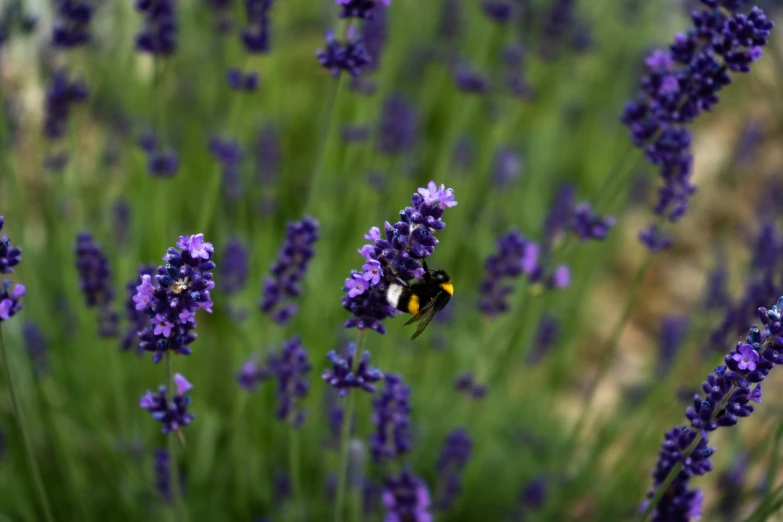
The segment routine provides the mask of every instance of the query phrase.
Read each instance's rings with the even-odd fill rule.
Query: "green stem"
[[[171,432],[166,435],[170,462],[171,506],[174,520],[178,522],[185,520],[180,491],[179,474],[179,469],[176,454],[176,447],[175,434]],[[167,350],[165,358],[165,379],[167,390],[167,396],[169,400],[173,400],[175,387],[173,381],[173,376],[171,370],[171,352]]]
[[[644,259],[636,273],[626,298],[621,314],[612,331],[598,371],[586,392],[580,416],[570,435],[568,447],[572,448],[586,419],[595,396],[595,392],[609,369],[617,353],[620,337],[631,314],[642,281],[652,260],[652,253],[647,251]]]
[[[321,190],[321,179],[324,175],[327,153],[335,140],[335,133],[333,128],[338,118],[335,117],[335,110],[342,80],[342,74],[335,79],[333,91],[328,103],[326,116],[326,120],[323,126],[323,130],[318,140],[320,144],[313,171],[307,202],[305,207],[309,212],[313,211],[312,207],[316,199],[320,194]]]
[[[13,372],[10,366],[10,358],[6,347],[2,329],[2,323],[0,323],[0,352],[2,355],[2,361],[12,402],[13,408],[21,434],[26,456],[40,505],[44,512],[44,517],[47,522],[54,521],[46,493],[35,458],[32,440],[28,426],[23,411],[20,399],[16,391],[13,378]]]
[[[655,494],[649,502],[646,508],[639,518],[640,522],[645,522],[650,516],[660,500],[679,473],[683,466],[683,462],[688,459],[703,438],[703,431],[701,431],[687,448],[683,451],[682,456],[678,463],[672,468],[664,480],[658,487]],[[733,383],[732,385],[716,407],[714,409],[710,420],[714,420],[722,410],[724,410],[726,405],[729,401],[736,387]]]
[[[289,436],[289,450],[288,454],[289,460],[289,471],[291,479],[293,496],[294,501],[301,500],[300,467],[299,442],[299,433],[297,428],[292,427]]]
[[[349,453],[348,448],[350,440],[350,429],[354,406],[354,395],[356,394],[349,390],[347,401],[343,416],[341,430],[340,447],[341,449],[334,516],[334,522],[341,522],[344,511],[345,494]],[[357,342],[357,354],[363,353],[366,341],[367,329],[360,329]]]

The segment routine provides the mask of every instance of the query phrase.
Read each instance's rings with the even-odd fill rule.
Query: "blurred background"
[[[652,254],[638,240],[640,231],[658,219],[651,211],[660,178],[620,121],[625,103],[635,97],[648,54],[688,28],[696,2],[540,0],[394,0],[374,7],[372,20],[344,20],[333,1],[143,0],[0,0],[0,209],[11,244],[22,248],[22,261],[7,278],[26,287],[22,312],[2,324],[9,363],[53,520],[328,520],[333,514],[340,469],[340,420],[345,401],[321,378],[330,349],[343,354],[358,332],[342,326],[352,315],[341,306],[344,279],[365,262],[357,252],[369,227],[396,222],[418,188],[432,180],[453,189],[458,205],[447,210],[430,267],[450,272],[455,298],[414,342],[403,317],[388,319],[385,336],[368,330],[365,347],[383,374],[399,374],[410,388],[410,449],[391,461],[375,462],[370,450],[383,383],[374,395],[356,390],[350,434],[346,520],[426,520],[392,518],[380,492],[402,469],[418,476],[429,491],[435,521],[632,520],[647,492],[664,432],[685,421],[683,413],[704,378],[748,331],[759,305],[770,307],[782,293],[781,147],[783,51],[773,35],[762,59],[721,93],[721,102],[692,125],[695,194],[686,217],[666,229],[673,245]],[[167,460],[158,453],[168,445],[159,423],[138,405],[141,395],[167,382],[163,366],[137,347],[138,316],[131,301],[142,265],[157,265],[180,236],[201,233],[215,246],[214,313],[199,312],[193,355],[173,357],[172,368],[190,380],[193,420]],[[757,509],[779,501],[781,380],[772,372],[756,415],[712,437],[715,472],[693,480],[704,492],[703,520],[776,520]],[[0,384],[0,521],[47,520],[33,483],[5,374]],[[550,264],[569,267],[571,283],[562,288],[512,276],[504,310],[479,309],[495,265],[486,262],[500,237],[512,230],[547,246]],[[319,232],[290,318],[261,311],[263,285],[286,240],[288,223],[315,218]],[[299,428],[277,419],[275,376],[262,378],[264,361],[297,335],[310,358],[309,392],[295,400],[308,414]],[[341,40],[354,38],[352,23],[373,61],[358,77],[331,75],[315,58],[329,29]],[[79,233],[88,232],[110,274],[101,281],[102,302],[87,307],[75,250]],[[553,226],[579,201],[617,222],[602,241],[584,241]],[[464,466],[442,464],[446,438],[462,427]],[[153,54],[143,36],[172,20]],[[241,37],[257,25],[269,39],[260,42]],[[762,6],[774,20],[781,3],[767,0]]]

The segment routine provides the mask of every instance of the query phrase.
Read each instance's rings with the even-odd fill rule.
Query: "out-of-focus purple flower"
[[[384,6],[388,7],[392,0],[335,0],[336,4],[342,8],[339,14],[339,18],[355,18],[367,20],[374,19],[378,11]]]
[[[0,322],[8,320],[22,309],[21,297],[27,292],[25,286],[21,284],[15,284],[12,290],[10,281],[4,280],[0,286]]]
[[[398,476],[387,479],[382,494],[382,501],[386,511],[385,522],[432,522],[433,518],[429,511],[431,506],[430,495],[426,485],[422,479],[405,470]]]
[[[112,207],[113,226],[114,238],[118,247],[123,248],[127,246],[130,226],[131,209],[129,204],[123,199],[118,199]]]
[[[94,5],[83,0],[58,0],[56,3],[56,20],[53,27],[52,34],[52,45],[57,48],[68,49],[86,45],[90,40],[89,25],[93,15]]]
[[[246,282],[248,271],[248,250],[238,238],[231,238],[226,245],[223,254],[220,272],[221,288],[226,294],[233,294],[237,293],[243,289]]]
[[[226,82],[231,89],[238,92],[248,92],[248,93],[257,91],[259,87],[259,80],[258,73],[254,71],[244,72],[237,68],[231,67],[226,73]]]
[[[384,375],[385,385],[383,390],[376,395],[373,401],[373,422],[375,426],[375,431],[370,437],[370,446],[373,459],[376,463],[396,459],[410,452],[412,445],[412,438],[410,424],[410,415],[411,409],[410,398],[411,390],[399,375],[393,374]]]
[[[256,165],[257,181],[260,185],[268,185],[273,183],[278,177],[282,157],[280,144],[277,133],[273,127],[265,127],[259,132],[254,149],[254,153]]]
[[[543,357],[551,350],[558,341],[559,333],[559,323],[556,318],[545,313],[540,319],[536,335],[533,346],[529,352],[527,359],[528,363],[533,364],[540,362]]]
[[[675,428],[666,434],[655,472],[653,488],[648,492],[648,500],[653,497],[656,490],[676,465],[682,462],[682,468],[662,498],[654,508],[654,520],[661,522],[673,520],[688,520],[701,510],[702,496],[699,490],[691,490],[689,482],[694,475],[703,475],[712,470],[710,457],[716,450],[708,446],[708,433],[723,427],[734,426],[741,418],[750,416],[755,408],[748,402],[760,400],[760,386],[751,391],[751,385],[761,383],[772,369],[783,362],[778,349],[783,345],[783,297],[770,309],[762,307],[757,310],[764,329],[753,325],[744,341],[738,342],[735,349],[724,357],[725,366],[718,366],[702,385],[703,396],[695,395],[691,406],[687,408],[685,414],[691,425]],[[695,449],[686,458],[684,451],[695,444]],[[642,508],[649,507],[646,502]]]
[[[369,138],[370,130],[368,126],[364,125],[344,125],[341,130],[342,140],[348,143],[365,141]]]
[[[656,377],[661,380],[668,374],[685,338],[689,325],[688,317],[682,316],[667,316],[662,319],[658,347],[658,358],[656,372]]]
[[[455,84],[460,91],[472,94],[485,94],[489,89],[489,81],[481,74],[477,71],[473,69],[468,65],[463,63],[456,66],[453,75]]]
[[[514,150],[508,147],[501,147],[495,151],[494,163],[492,173],[492,181],[494,185],[501,188],[510,186],[518,179],[522,172],[522,159]]]
[[[23,330],[24,339],[27,352],[34,365],[36,375],[40,377],[48,372],[49,366],[47,352],[47,343],[38,325],[30,321],[26,321]]]
[[[202,308],[211,314],[213,303],[209,292],[214,288],[213,273],[216,264],[210,260],[214,251],[211,243],[205,242],[203,234],[188,236],[180,236],[176,248],[169,248],[163,259],[166,264],[157,268],[157,273],[154,277],[145,274],[141,276],[141,282],[133,299],[136,303],[136,309],[145,312],[150,318],[150,324],[139,332],[141,350],[153,352],[153,362],[158,363],[168,351],[187,356],[192,352],[189,346],[198,336],[194,331],[196,325],[195,313]]]
[[[687,126],[702,113],[709,110],[719,101],[718,92],[732,81],[731,72],[749,72],[750,64],[759,58],[773,24],[759,8],[753,8],[748,14],[736,13],[743,2],[722,3],[723,10],[716,10],[713,5],[692,12],[693,28],[686,33],[677,35],[668,50],[656,50],[645,59],[649,71],[640,78],[640,90],[636,98],[626,104],[622,120],[628,128],[632,142],[645,151],[647,160],[658,168],[662,182],[653,212],[674,222],[682,218],[687,211],[689,200],[697,188],[691,183],[693,165],[692,136]],[[642,242],[654,251],[656,246],[642,237]]]
[[[462,23],[462,7],[461,0],[443,0],[441,8],[440,15],[437,26],[437,34],[445,40],[455,40],[461,35]]]
[[[21,262],[21,249],[12,245],[8,237],[4,233],[0,237],[0,274],[8,274],[13,273],[13,267],[17,265]],[[0,216],[0,232],[3,229],[5,221],[4,216]]]
[[[463,136],[458,139],[455,144],[452,155],[452,162],[455,167],[463,173],[470,171],[473,165],[475,157],[475,149],[474,142],[467,137]]]
[[[742,167],[748,165],[752,159],[764,135],[764,129],[760,121],[756,120],[750,120],[742,129],[735,146],[734,160],[738,166]]]
[[[147,156],[147,170],[152,176],[159,177],[171,177],[179,170],[179,159],[176,153],[172,148],[162,146],[159,142],[156,136],[152,133],[144,133],[140,138],[138,142],[139,147],[144,151]]]
[[[68,120],[72,105],[86,100],[89,93],[83,82],[77,78],[69,81],[68,71],[64,68],[58,68],[53,74],[45,95],[44,108],[45,115],[43,128],[45,137],[50,140],[57,140],[65,136],[68,125]]]
[[[547,478],[544,475],[531,481],[524,486],[520,494],[520,502],[523,508],[536,511],[542,508],[545,504],[548,493],[549,486]]]
[[[319,238],[319,226],[318,221],[310,217],[306,217],[299,222],[290,222],[287,227],[287,235],[283,246],[278,254],[278,258],[271,268],[272,276],[265,279],[263,286],[263,296],[259,303],[260,310],[271,317],[275,322],[281,325],[287,324],[296,312],[296,305],[292,302],[301,294],[300,281],[304,278],[310,261],[315,254],[314,245]]]
[[[510,3],[506,1],[495,1],[485,0],[482,4],[483,11],[490,19],[499,24],[504,24],[510,20],[512,13],[512,7]]]
[[[529,259],[533,250],[537,252],[538,247],[525,238],[518,230],[513,230],[497,239],[497,252],[489,256],[485,262],[486,274],[479,287],[479,300],[478,305],[481,312],[490,317],[496,317],[509,310],[508,298],[514,289],[512,281],[526,272],[525,258]]]
[[[441,485],[438,490],[439,494],[435,500],[435,505],[440,509],[450,509],[461,490],[461,474],[470,457],[472,449],[472,439],[465,428],[456,428],[447,435],[437,464],[437,468],[440,475]]]
[[[155,486],[158,493],[163,501],[167,502],[171,502],[171,479],[170,454],[166,449],[160,448],[155,450],[154,459],[154,465],[153,469],[155,477]]]
[[[380,68],[382,55],[385,48],[388,35],[388,21],[387,6],[388,2],[378,2],[372,12],[372,17],[363,23],[361,37],[365,45],[366,52],[370,58],[371,62],[366,69],[374,71]]]
[[[85,297],[86,306],[98,308],[99,335],[103,337],[112,337],[118,334],[119,315],[112,308],[115,293],[110,281],[111,275],[108,259],[89,233],[83,232],[78,235],[75,249],[76,259],[76,267],[79,274],[80,288]]]
[[[569,34],[573,31],[576,25],[575,21],[575,17],[576,0],[554,0],[550,5],[549,10],[544,14],[544,18],[542,24],[542,33],[540,52],[543,57],[548,58],[554,58],[557,54],[558,50],[568,39]]]
[[[418,141],[419,126],[418,117],[415,108],[399,95],[391,93],[384,102],[378,128],[376,148],[381,154],[388,155],[404,154],[412,150]]]
[[[364,237],[371,242],[358,251],[365,259],[366,266],[373,267],[363,273],[353,270],[344,287],[343,307],[355,316],[344,323],[346,328],[369,328],[381,333],[385,332],[382,321],[397,314],[386,298],[387,286],[398,277],[406,281],[419,278],[424,274],[420,261],[431,255],[438,241],[434,234],[446,227],[442,219],[445,209],[457,205],[452,189],[430,182],[426,188],[421,188],[411,197],[411,205],[400,212],[400,220],[395,225],[385,222],[385,240],[381,236],[381,231],[373,226]],[[380,276],[374,285],[375,277],[365,279],[366,273],[379,269],[373,262],[380,264]]]
[[[270,49],[270,12],[275,0],[245,0],[245,7],[247,19],[247,27],[242,31],[241,39],[244,45],[245,49],[248,53],[268,53]]]
[[[234,5],[233,0],[205,0],[214,15],[215,21],[214,25],[216,32],[222,35],[233,32],[234,28],[234,21],[232,16]]]
[[[357,78],[371,63],[371,58],[361,37],[357,35],[355,28],[351,27],[348,31],[345,41],[343,42],[336,39],[334,33],[330,30],[325,33],[326,47],[316,52],[316,57],[323,68],[330,72],[331,76],[338,77],[343,71]]]
[[[136,8],[143,16],[143,27],[136,37],[136,49],[140,52],[162,57],[168,56],[176,52],[177,22],[176,0],[137,0],[135,4]]]
[[[456,390],[465,394],[469,397],[475,400],[481,399],[486,395],[487,389],[485,385],[478,384],[475,380],[471,372],[467,371],[461,374],[455,379],[454,386]]]
[[[306,375],[312,370],[307,351],[302,345],[299,337],[295,337],[283,343],[280,353],[273,353],[268,356],[265,370],[270,375],[275,377],[277,381],[277,390],[278,408],[276,414],[278,419],[288,422],[295,428],[300,428],[306,417],[306,411],[298,406],[297,402],[308,395],[309,385]]]
[[[670,236],[666,234],[655,224],[651,224],[640,232],[639,239],[650,251],[657,252],[668,249],[672,246],[672,240]]]
[[[236,379],[239,385],[247,391],[250,392],[255,391],[260,383],[267,378],[270,377],[269,369],[260,367],[259,364],[258,357],[253,356],[244,362],[241,368],[236,375]]]
[[[126,332],[121,341],[120,348],[125,351],[135,348],[139,353],[143,352],[140,347],[139,332],[143,331],[149,324],[149,316],[142,310],[138,310],[134,298],[136,294],[137,283],[144,274],[151,276],[155,273],[155,267],[150,265],[140,267],[136,278],[127,283],[126,288],[127,295],[125,303],[126,317],[129,323]]]
[[[161,386],[156,395],[149,391],[140,398],[140,406],[151,414],[154,419],[162,423],[162,431],[165,435],[171,431],[178,431],[185,426],[189,425],[195,418],[193,414],[187,411],[191,401],[191,397],[184,394],[193,387],[181,374],[175,374],[174,379],[177,391],[169,401],[166,386]]]
[[[601,240],[605,239],[609,231],[616,224],[616,219],[610,216],[606,217],[601,217],[594,212],[588,202],[583,202],[576,205],[573,210],[574,215],[572,228],[581,241],[590,239]]]
[[[362,355],[358,365],[354,371],[354,363],[356,352],[356,345],[352,343],[348,347],[346,357],[337,355],[335,351],[330,351],[327,356],[332,365],[332,369],[325,370],[322,375],[323,380],[339,391],[340,396],[346,396],[351,388],[358,388],[372,394],[377,390],[374,384],[384,377],[378,368],[370,367],[370,353],[366,350]]]
[[[245,191],[241,176],[241,171],[242,153],[238,143],[234,140],[212,138],[209,143],[209,148],[214,158],[220,165],[222,169],[223,182],[222,185],[227,198],[231,202],[236,202],[241,199]]]
[[[722,309],[730,305],[731,298],[728,293],[727,284],[728,271],[725,262],[720,258],[715,266],[708,275],[703,301],[704,307],[708,310]]]

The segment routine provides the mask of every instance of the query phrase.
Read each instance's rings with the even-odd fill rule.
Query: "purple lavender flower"
[[[551,350],[558,341],[559,333],[559,323],[556,318],[545,313],[540,319],[534,343],[527,357],[528,363],[533,364],[540,362],[543,357]]]
[[[28,354],[34,365],[36,375],[40,377],[48,372],[47,343],[38,325],[30,321],[25,321],[23,332],[26,349]]]
[[[83,0],[58,0],[56,7],[56,15],[57,19],[54,25],[52,33],[52,45],[57,48],[68,49],[86,45],[90,40],[89,25],[93,14],[94,6]]]
[[[277,354],[270,354],[267,360],[266,371],[277,379],[277,390],[278,408],[276,414],[278,419],[288,422],[295,428],[300,428],[306,417],[306,411],[298,407],[297,402],[308,395],[309,389],[309,384],[306,376],[312,368],[306,349],[301,345],[301,341],[297,336],[284,343],[281,352]]]
[[[135,4],[137,9],[143,17],[143,27],[136,37],[136,49],[140,52],[163,57],[173,54],[176,49],[177,23],[176,0],[137,0]]]
[[[354,27],[350,27],[347,34],[346,40],[342,42],[336,39],[332,30],[325,32],[326,47],[317,51],[316,56],[321,66],[337,78],[342,72],[346,72],[353,77],[358,77],[367,66],[371,65],[371,59],[360,36],[358,36]]]
[[[112,337],[117,335],[119,318],[118,314],[111,308],[115,294],[110,282],[111,272],[106,256],[89,233],[83,232],[78,235],[75,249],[76,259],[76,267],[78,271],[80,280],[80,288],[84,295],[87,307],[91,308],[98,307],[99,335],[103,337]]]
[[[279,253],[278,258],[271,268],[272,277],[266,278],[263,284],[263,296],[259,304],[260,310],[271,317],[275,322],[281,325],[287,324],[296,312],[296,306],[292,301],[301,294],[300,281],[304,278],[310,261],[315,254],[314,245],[319,238],[319,226],[318,221],[310,217],[306,217],[299,222],[290,222],[287,227],[287,233],[285,242]]]
[[[731,304],[731,299],[728,293],[727,284],[728,271],[725,263],[721,257],[717,263],[707,276],[706,290],[703,299],[703,305],[708,310],[724,309]]]
[[[492,171],[492,181],[494,185],[501,188],[511,186],[519,177],[522,171],[522,161],[520,156],[512,149],[506,146],[498,148],[495,153],[494,163]]]
[[[236,379],[239,385],[247,391],[251,392],[256,390],[258,386],[262,381],[270,376],[267,369],[259,367],[258,357],[253,356],[244,362],[241,368],[236,375]]]
[[[485,262],[486,274],[479,287],[480,296],[478,305],[481,312],[490,317],[496,317],[508,311],[509,307],[507,299],[514,289],[512,281],[524,273],[528,273],[536,266],[529,261],[534,257],[537,259],[538,246],[528,240],[517,230],[513,230],[497,239],[497,252],[489,256]]]
[[[147,265],[139,268],[137,277],[126,284],[126,299],[125,303],[126,317],[129,323],[126,332],[121,341],[120,347],[124,352],[134,348],[140,353],[144,351],[140,347],[139,333],[145,329],[149,324],[149,318],[147,314],[144,310],[138,310],[134,298],[136,294],[137,283],[143,275],[153,276],[155,269],[153,265]]]
[[[163,501],[167,502],[171,502],[171,478],[170,457],[169,453],[166,449],[160,448],[155,450],[154,459],[154,464],[155,486],[158,493]]]
[[[434,502],[439,509],[448,509],[453,505],[454,501],[461,491],[461,474],[469,459],[472,449],[472,441],[470,436],[464,428],[456,428],[447,435],[437,464],[437,468],[440,475],[441,485],[438,490],[439,494]]]
[[[392,0],[335,0],[336,4],[342,7],[338,18],[355,18],[368,20],[372,20],[375,16],[377,10],[376,6],[389,6]]]
[[[716,450],[708,446],[708,433],[722,427],[733,426],[742,418],[753,414],[754,408],[749,402],[761,402],[760,384],[775,366],[783,363],[778,348],[783,345],[783,296],[771,309],[759,308],[758,313],[763,329],[754,324],[744,342],[738,342],[735,349],[723,358],[727,365],[717,367],[702,385],[704,396],[695,395],[692,406],[687,407],[685,414],[691,425],[672,429],[667,432],[655,472],[653,487],[648,494],[648,498],[652,498],[656,490],[665,480],[675,465],[683,464],[679,472],[663,497],[654,508],[653,521],[687,521],[701,508],[702,496],[699,490],[690,490],[690,479],[695,475],[703,475],[712,470],[710,457]],[[684,452],[692,446],[696,446],[685,459]],[[646,501],[642,509],[649,508]],[[753,383],[758,385],[751,390]]]
[[[681,316],[667,316],[662,319],[660,333],[658,349],[658,362],[655,376],[659,379],[663,379],[669,372],[676,356],[684,340],[689,327],[687,317]]]
[[[364,125],[344,125],[341,130],[341,135],[344,142],[348,143],[365,141],[369,138],[370,130],[368,126]]]
[[[383,375],[379,369],[370,366],[370,353],[366,350],[362,355],[357,367],[354,372],[354,363],[356,352],[356,345],[352,343],[348,346],[346,357],[338,356],[333,349],[326,355],[332,364],[332,369],[324,371],[322,375],[323,380],[339,391],[340,396],[345,396],[351,388],[359,388],[369,393],[374,393],[376,389],[374,383],[382,379]]]
[[[209,148],[216,161],[221,165],[223,180],[223,188],[227,197],[230,202],[236,202],[241,199],[244,193],[244,187],[242,183],[240,168],[241,168],[242,154],[238,143],[234,140],[223,140],[218,138],[214,138],[209,141]]]
[[[169,248],[163,259],[167,264],[157,267],[157,273],[154,277],[145,274],[141,276],[141,282],[133,299],[136,303],[136,309],[145,312],[150,318],[150,323],[143,331],[139,332],[141,350],[154,352],[153,362],[158,363],[168,351],[187,356],[192,352],[189,346],[198,336],[193,332],[196,326],[195,313],[202,308],[211,313],[212,302],[209,291],[214,287],[212,271],[215,267],[215,263],[211,261],[213,250],[212,244],[204,241],[203,234],[189,236],[180,236],[176,248]]]
[[[658,252],[670,248],[672,244],[672,238],[667,234],[665,234],[656,224],[652,224],[640,232],[639,239],[651,252]]]
[[[271,127],[266,127],[259,132],[254,151],[258,184],[263,185],[272,184],[276,179],[279,173],[281,161],[281,156],[280,143],[275,129]]]
[[[152,414],[154,419],[162,423],[162,433],[166,434],[172,431],[178,431],[185,426],[189,425],[194,419],[194,415],[187,411],[191,401],[191,397],[185,394],[193,387],[181,374],[176,373],[174,379],[177,390],[170,402],[168,398],[166,386],[161,386],[157,394],[148,391],[140,400],[140,406]]]
[[[412,150],[418,141],[419,123],[415,108],[409,104],[400,96],[396,94],[390,94],[384,102],[378,128],[376,148],[382,155],[392,155],[403,154]]]
[[[49,140],[58,140],[66,134],[71,107],[73,104],[81,102],[87,99],[89,93],[83,82],[79,79],[69,80],[67,69],[59,68],[54,72],[46,92],[44,104],[44,136]]]
[[[482,4],[483,11],[490,19],[499,24],[505,24],[511,18],[512,10],[510,3],[503,1],[493,1],[485,0]]]
[[[246,73],[237,68],[230,68],[226,73],[226,82],[231,89],[238,92],[248,92],[248,93],[257,91],[259,87],[259,80],[258,73],[254,71],[250,71]]]
[[[573,31],[576,25],[575,16],[576,0],[556,0],[551,3],[548,11],[544,16],[542,24],[543,36],[542,34],[540,52],[543,57],[548,58],[553,58],[557,53],[558,49],[567,39],[568,34]]]
[[[432,522],[433,518],[429,511],[431,503],[428,489],[423,480],[406,470],[398,476],[387,479],[382,494],[382,501],[386,511],[385,522]]]
[[[456,390],[462,392],[472,399],[477,400],[482,398],[486,395],[487,389],[485,385],[478,384],[475,380],[471,372],[467,371],[461,374],[455,379],[454,386]]]
[[[541,509],[545,504],[548,492],[548,480],[544,475],[531,481],[524,486],[520,494],[520,502],[523,508],[534,511]]]
[[[406,281],[421,277],[424,271],[420,261],[431,255],[438,241],[433,234],[446,227],[442,219],[445,209],[457,205],[452,189],[430,182],[427,188],[421,188],[411,198],[412,205],[400,212],[400,221],[393,225],[385,223],[385,240],[377,227],[372,227],[364,238],[372,242],[363,246],[358,252],[365,258],[364,272],[352,271],[344,288],[346,292],[342,302],[344,308],[355,316],[344,323],[346,328],[369,328],[381,333],[385,332],[382,321],[397,314],[385,299],[388,285],[398,277]]]
[[[17,247],[13,247],[8,237],[4,234],[0,236],[0,274],[8,274],[13,273],[13,267],[17,265],[21,262],[21,249]],[[0,215],[0,232],[3,228],[5,223],[5,217]]]
[[[242,33],[241,38],[245,48],[248,53],[268,53],[270,50],[270,12],[275,0],[245,0],[245,7],[247,19],[247,25]]]
[[[233,0],[206,0],[212,12],[215,19],[215,23],[214,25],[216,32],[222,35],[233,32],[234,26],[234,21],[232,17],[234,4]]]
[[[171,177],[179,170],[179,159],[176,153],[172,148],[162,146],[155,135],[151,133],[145,133],[139,140],[139,146],[144,151],[147,156],[147,170],[152,176],[159,177]]]
[[[223,254],[220,272],[221,288],[227,294],[234,294],[240,292],[244,287],[246,282],[248,271],[248,250],[240,240],[232,237],[226,245]]]
[[[505,66],[506,84],[512,95],[522,100],[530,100],[534,97],[534,92],[527,80],[524,69],[524,52],[521,46],[508,46],[503,49],[502,54],[502,58]]]
[[[383,0],[377,2],[375,7],[372,11],[372,17],[363,23],[361,37],[368,55],[371,63],[367,66],[367,70],[374,71],[380,69],[382,53],[385,48],[388,35],[388,22],[387,5],[391,0]],[[360,78],[356,78],[352,80],[360,80]]]
[[[605,239],[610,229],[615,225],[616,221],[614,217],[599,217],[593,210],[588,202],[583,202],[576,205],[573,210],[574,213],[573,230],[582,241],[591,239],[600,240]]]
[[[129,234],[131,211],[130,205],[124,199],[118,199],[112,207],[113,226],[114,238],[118,247],[122,248],[126,247],[129,242],[128,238]]]
[[[394,374],[384,375],[385,385],[382,391],[376,395],[373,401],[373,422],[375,426],[375,431],[370,438],[370,446],[373,460],[377,463],[387,460],[394,460],[410,452],[412,445],[412,439],[410,425],[410,414],[411,410],[410,399],[411,388],[404,383],[401,376]]]
[[[691,182],[693,158],[691,150],[692,135],[686,126],[703,112],[709,110],[719,101],[718,92],[732,81],[730,72],[749,72],[750,64],[759,58],[773,24],[759,8],[753,8],[748,15],[736,12],[742,2],[723,4],[723,10],[717,10],[712,6],[692,13],[693,28],[685,34],[678,34],[668,50],[656,50],[645,60],[649,71],[640,79],[640,91],[635,100],[626,104],[622,120],[629,130],[632,141],[636,146],[645,150],[647,160],[658,168],[663,181],[654,212],[674,222],[682,218],[687,211],[689,198],[695,193],[695,187]],[[655,249],[657,245],[646,236],[640,238],[648,248]]]
[[[489,83],[487,79],[478,72],[474,70],[467,64],[460,64],[455,67],[453,75],[455,84],[460,91],[471,94],[485,94],[489,89]]]

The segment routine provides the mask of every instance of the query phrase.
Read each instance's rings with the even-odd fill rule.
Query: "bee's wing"
[[[411,335],[411,340],[416,339],[426,328],[436,314],[436,309],[433,307],[429,307],[424,311],[419,313],[416,317],[419,317],[419,323],[416,330],[412,336]]]
[[[432,298],[424,307],[420,309],[418,313],[405,323],[405,326],[409,325],[424,319],[425,315],[434,313],[434,306],[438,298]]]

